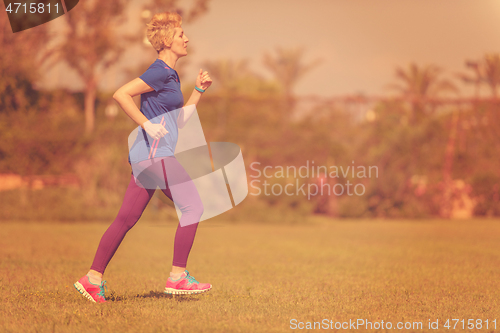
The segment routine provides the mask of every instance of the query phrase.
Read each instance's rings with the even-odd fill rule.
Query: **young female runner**
[[[180,87],[180,80],[174,68],[178,59],[187,55],[187,47],[188,39],[181,26],[182,20],[178,14],[167,12],[155,15],[147,26],[147,38],[158,53],[158,58],[144,74],[119,88],[113,96],[128,116],[141,126],[138,135],[154,140],[147,148],[152,148],[155,141],[162,142],[161,148],[154,150],[153,156],[147,156],[149,166],[140,176],[132,174],[120,211],[116,218],[102,237],[89,272],[74,284],[75,288],[89,300],[99,303],[105,302],[103,274],[109,262],[126,234],[137,222],[154,193],[157,186],[144,185],[152,179],[163,179],[162,191],[172,200],[172,192],[168,185],[173,184],[165,178],[176,178],[183,179],[182,192],[175,195],[175,203],[183,213],[175,236],[172,270],[166,284],[165,293],[174,294],[191,294],[205,292],[211,290],[211,285],[197,282],[186,269],[187,259],[193,243],[199,220],[203,212],[203,205],[194,185],[185,179],[191,180],[174,156],[175,146],[177,142],[179,109],[183,107],[184,100]],[[194,89],[186,105],[197,105],[203,93],[213,82],[208,74],[200,69]],[[147,163],[140,160],[140,154],[129,154],[130,163]],[[137,108],[132,97],[141,94],[141,109]],[[158,123],[159,118],[163,119]]]

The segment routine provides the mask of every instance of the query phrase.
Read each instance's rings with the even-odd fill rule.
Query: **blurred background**
[[[117,88],[142,74],[158,55],[145,39],[145,25],[157,11],[177,11],[183,16],[183,28],[189,39],[188,56],[177,61],[185,98],[190,96],[198,69],[208,70],[214,82],[197,108],[208,142],[225,141],[240,145],[249,175],[257,175],[248,166],[298,167],[313,163],[324,167],[377,166],[377,176],[362,178],[347,174],[334,177],[321,173],[307,178],[275,177],[266,180],[272,184],[364,184],[364,195],[316,195],[309,199],[301,195],[256,195],[253,191],[241,205],[216,219],[272,222],[301,221],[310,216],[321,215],[339,218],[450,218],[491,217],[500,215],[500,173],[499,169],[500,133],[499,96],[500,72],[500,2],[493,0],[474,1],[388,0],[239,1],[219,0],[164,1],[113,0],[102,2],[86,0],[66,15],[41,26],[13,34],[5,13],[0,19],[0,220],[71,221],[111,221],[119,209],[131,172],[127,159],[127,137],[136,126],[111,98]],[[145,219],[175,221],[175,211],[166,197],[156,194],[145,213]]]

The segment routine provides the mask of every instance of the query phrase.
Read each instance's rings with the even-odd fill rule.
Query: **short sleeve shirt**
[[[155,157],[173,156],[177,142],[178,134],[177,118],[184,101],[180,86],[180,80],[176,71],[168,66],[164,61],[157,59],[139,78],[155,90],[153,91],[141,94],[141,105],[140,110],[146,117],[154,123],[160,123],[162,119],[168,132],[164,137],[159,140],[157,148],[155,152]],[[153,143],[142,128],[139,128],[139,130],[135,145],[130,149],[129,162],[136,163],[148,159],[149,151],[150,147]],[[143,148],[144,144],[137,144],[141,140],[145,141],[147,149],[139,149],[139,147]]]

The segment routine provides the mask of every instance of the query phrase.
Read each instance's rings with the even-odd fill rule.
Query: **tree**
[[[106,70],[120,58],[125,48],[125,42],[132,40],[132,36],[117,32],[119,26],[126,20],[125,11],[128,0],[111,0],[103,2],[95,0],[89,0],[80,3],[77,9],[73,10],[64,16],[67,27],[64,31],[64,40],[58,46],[55,60],[62,60],[75,70],[84,83],[84,98],[85,130],[87,134],[93,131],[95,124],[95,103],[98,84]]]
[[[40,73],[39,68],[45,63],[46,57],[51,51],[45,47],[51,38],[46,25],[42,25],[34,28],[16,33],[12,32],[7,15],[0,15],[0,60],[0,112],[25,110],[28,107],[36,104],[36,91],[34,87],[35,83],[40,77]]]
[[[202,67],[209,72],[214,82],[214,86],[221,102],[217,109],[217,135],[221,137],[225,134],[228,114],[231,102],[243,96],[248,97],[253,96],[266,97],[270,97],[278,91],[276,85],[271,82],[267,81],[251,71],[248,66],[248,61],[245,59],[240,60],[220,59],[219,60],[205,61]]]
[[[217,127],[216,132],[218,137],[223,137],[226,128],[229,99],[237,92],[238,81],[249,74],[248,65],[247,60],[240,60],[232,61],[234,60],[220,59],[222,60],[206,61],[203,65],[204,69],[207,70],[218,87],[221,97],[221,103],[217,109]]]
[[[397,67],[396,72],[396,77],[398,82],[392,85],[393,88],[400,92],[404,100],[408,101],[410,104],[409,126],[402,129],[400,141],[404,142],[407,148],[410,153],[407,165],[402,168],[405,180],[404,184],[411,183],[420,177],[422,172],[430,172],[428,171],[423,171],[421,163],[424,159],[426,141],[429,142],[429,135],[436,135],[432,129],[436,126],[435,121],[430,117],[434,110],[433,105],[429,103],[432,99],[439,97],[443,92],[456,92],[457,90],[453,83],[447,79],[442,79],[442,70],[436,66],[430,65],[420,67],[413,62],[406,68]],[[451,184],[451,174],[455,144],[455,134],[456,122],[452,120],[452,128],[448,140],[448,144],[443,156],[445,163],[443,170],[444,186],[442,195],[443,201],[443,205],[447,205],[451,202],[448,194]],[[407,185],[404,185],[405,192],[410,193]],[[453,119],[455,120],[458,115],[454,112]]]
[[[480,87],[484,80],[483,70],[481,62],[469,60],[465,62],[465,66],[474,73],[472,75],[468,73],[457,73],[458,78],[462,80],[465,84],[474,84],[474,96],[476,100],[479,98],[480,91]]]
[[[486,54],[483,58],[482,62],[483,64],[483,70],[484,80],[490,88],[493,97],[496,99],[498,98],[498,88],[500,85],[500,54]]]
[[[297,82],[307,73],[323,61],[320,59],[304,64],[303,60],[304,48],[286,49],[278,47],[276,50],[276,55],[272,55],[268,53],[264,53],[263,61],[264,65],[271,71],[283,90],[285,102],[285,106],[283,112],[283,121],[287,121],[289,117],[289,111],[293,109],[294,102],[293,93],[293,89]]]
[[[469,60],[465,62],[465,66],[469,69],[473,71],[472,75],[465,73],[459,73],[458,76],[463,82],[475,85],[475,97],[478,98],[481,84],[485,84],[489,86],[492,97],[496,99],[498,96],[498,89],[500,86],[500,54],[485,54],[480,60],[474,61]]]
[[[202,65],[209,72],[215,83],[221,91],[230,93],[237,89],[238,81],[250,75],[250,72],[248,68],[248,60],[241,60],[219,59],[221,60],[207,61]]]
[[[398,82],[390,86],[399,91],[403,97],[409,101],[411,105],[410,123],[413,124],[420,121],[424,116],[428,115],[428,108],[426,108],[426,103],[429,99],[434,98],[446,91],[457,91],[456,87],[449,80],[441,78],[442,70],[436,66],[430,65],[420,67],[413,62],[406,68],[397,67],[395,75]]]

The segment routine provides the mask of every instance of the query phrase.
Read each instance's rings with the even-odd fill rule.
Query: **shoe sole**
[[[74,285],[74,286],[83,296],[87,298],[91,301],[95,303],[97,303],[92,297],[85,289],[81,283],[77,282]]]
[[[165,288],[164,293],[167,294],[180,295],[199,294],[204,293],[209,291],[213,287],[210,287],[210,288],[202,290],[182,290],[171,288]]]

